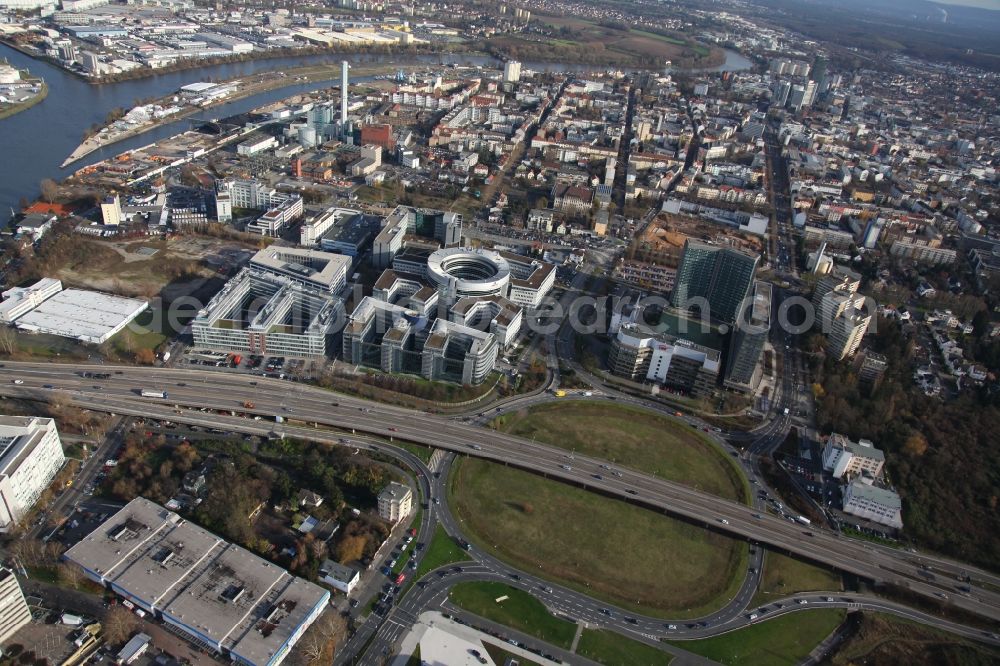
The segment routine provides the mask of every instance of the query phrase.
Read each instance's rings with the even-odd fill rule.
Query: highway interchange
[[[956,563],[851,540],[818,528],[811,528],[630,469],[478,427],[464,421],[371,402],[296,383],[260,377],[199,370],[8,362],[0,370],[0,393],[46,400],[54,397],[91,409],[265,435],[272,433],[338,442],[341,437],[308,427],[314,425],[339,428],[347,433],[348,444],[390,453],[415,472],[425,498],[445,498],[444,472],[437,479],[416,457],[394,446],[365,443],[358,433],[385,439],[401,439],[464,455],[480,457],[527,470],[701,524],[709,528],[798,555],[876,581],[892,582],[937,600],[946,595],[950,603],[994,621],[1000,618],[1000,595],[991,591],[1000,585],[1000,577]],[[542,582],[475,549],[472,554],[487,576],[527,589],[554,610],[596,626],[608,626],[643,641],[675,633],[678,638],[710,635],[745,625],[748,582],[729,606],[707,618],[673,622],[637,615],[556,585]],[[408,625],[391,615],[387,620],[370,622],[376,635],[366,654],[373,659],[393,646]],[[438,520],[453,537],[462,534],[444,503],[430,504],[418,539],[428,543]],[[400,619],[410,620],[417,598],[432,601],[451,578],[448,574],[425,587],[412,589],[392,613],[408,614]],[[974,589],[970,595],[955,594],[954,580],[971,575]],[[143,388],[167,391],[169,399],[143,398],[137,394]],[[995,640],[980,630],[955,626],[950,629],[986,640]],[[295,424],[245,418],[243,413],[289,419]],[[82,377],[83,372],[109,373],[109,379],[94,380]],[[832,605],[856,604],[864,600],[844,601],[838,593]],[[925,616],[924,620],[945,627],[944,621]],[[251,411],[242,406],[247,399],[256,403]],[[798,603],[772,612],[792,612]],[[582,399],[608,400],[605,393]],[[692,427],[679,418],[677,427]]]

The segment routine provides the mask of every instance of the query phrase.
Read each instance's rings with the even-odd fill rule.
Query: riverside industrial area
[[[775,3],[589,3],[367,3],[261,8],[193,3],[0,0],[2,40],[33,57],[97,85],[221,58],[328,55],[331,60],[219,77],[192,70],[189,82],[109,112],[56,171],[14,209],[0,249],[0,664],[536,664],[808,664],[991,663],[1000,659],[1000,584],[994,425],[1000,428],[1000,334],[997,73],[975,53],[950,50],[923,34],[928,20],[973,40],[994,18],[985,8],[899,19],[899,49],[871,51],[799,23]],[[0,91],[41,94],[10,67],[0,69]],[[476,62],[415,59],[447,48],[490,53]],[[860,30],[851,12],[831,11],[826,21]],[[746,66],[719,65],[722,53],[738,55]],[[878,5],[856,11],[885,20]]]

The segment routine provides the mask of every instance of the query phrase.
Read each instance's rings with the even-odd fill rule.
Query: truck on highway
[[[804,525],[811,525],[811,521],[803,516],[799,515],[797,516],[796,517],[796,521]]]
[[[553,393],[555,397],[565,397],[566,395],[566,391],[561,389],[557,390],[556,389]]]
[[[165,399],[168,397],[166,392],[162,391],[147,389],[142,389],[140,393],[142,397],[158,398]]]

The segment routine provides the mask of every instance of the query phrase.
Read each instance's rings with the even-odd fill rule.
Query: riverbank
[[[189,105],[179,111],[118,132],[111,133],[103,131],[87,138],[59,165],[63,169],[102,148],[146,133],[164,125],[175,122],[212,108],[267,92],[297,84],[335,80],[341,75],[340,65],[324,65],[313,65],[277,72],[269,72],[231,79],[218,85],[234,84],[238,88],[231,94],[205,105]],[[428,67],[424,64],[416,65],[381,64],[377,65],[359,65],[351,68],[352,77],[369,77],[403,70],[407,71]],[[171,93],[151,104],[170,105],[176,93]]]
[[[347,47],[304,47],[292,49],[284,48],[253,52],[246,54],[208,58],[184,58],[164,67],[154,68],[143,66],[131,70],[98,77],[89,76],[83,72],[65,67],[58,60],[6,38],[0,37],[1,43],[35,60],[48,63],[79,80],[92,85],[100,85],[142,80],[167,74],[173,74],[198,69],[280,59],[323,56],[351,58],[356,57],[416,57],[420,56],[473,54],[480,53],[464,48],[464,44],[448,44],[446,48],[423,44],[397,48],[381,46],[367,48],[358,44]]]
[[[6,107],[4,108],[0,107],[0,120],[2,120],[27,110],[35,106],[44,100],[48,95],[48,85],[41,79],[41,86],[38,93],[29,99]]]

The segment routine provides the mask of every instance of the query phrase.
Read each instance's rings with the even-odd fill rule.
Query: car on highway
[[[722,518],[718,520],[720,521],[719,522],[724,525],[729,525],[729,521],[726,519]]]
[[[23,380],[19,379],[14,379],[12,383],[16,385],[21,385],[24,383]]]

